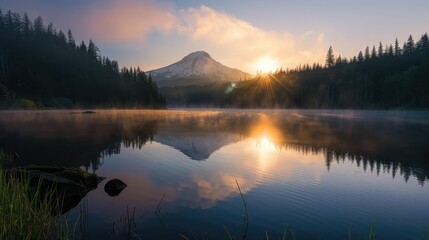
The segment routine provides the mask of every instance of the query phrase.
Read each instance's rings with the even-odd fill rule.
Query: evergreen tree
[[[335,64],[337,65],[343,63],[343,58],[342,60],[341,54],[337,56],[339,57],[337,58]]]
[[[61,29],[58,33],[58,35],[57,35],[60,42],[62,43],[66,43],[66,37],[62,30]]]
[[[69,29],[67,33],[67,42],[70,47],[75,48],[76,46],[75,40],[73,36],[72,31]]]
[[[86,54],[87,52],[87,47],[84,41],[82,41],[79,47],[80,51]]]
[[[415,48],[414,43],[414,41],[412,35],[409,35],[409,37],[407,41],[404,45],[404,54],[408,54],[413,52]]]
[[[330,46],[327,53],[326,58],[325,66],[329,68],[330,67],[334,66],[335,60],[333,51],[332,46]]]
[[[88,49],[88,53],[90,57],[96,60],[99,59],[99,49],[91,39],[89,40]]]
[[[378,52],[378,57],[380,57],[380,58],[384,55],[383,50],[383,46],[381,42],[379,43]]]
[[[417,50],[422,50],[429,49],[429,38],[427,33],[426,33],[422,35],[421,38],[416,45],[417,45]]]
[[[52,23],[49,23],[47,27],[46,33],[49,35],[55,35],[56,33],[56,31]]]
[[[399,43],[397,39],[395,39],[394,51],[394,55],[397,56],[399,56],[401,53],[401,49],[399,45]]]
[[[367,46],[365,50],[364,57],[365,60],[369,60],[370,58],[370,53],[369,46]]]
[[[44,33],[45,29],[42,17],[41,18],[40,16],[36,18],[34,22],[34,29],[36,34],[39,34]]]
[[[390,56],[394,56],[394,52],[392,44],[390,44],[388,48],[387,54]]]
[[[357,58],[359,62],[365,61],[364,60],[364,59],[362,51],[360,51]]]
[[[375,46],[373,46],[371,53],[371,58],[374,59],[378,56],[377,55]]]
[[[23,24],[23,31],[25,36],[28,36],[32,30],[32,25],[31,21],[28,16],[26,12],[24,13]]]

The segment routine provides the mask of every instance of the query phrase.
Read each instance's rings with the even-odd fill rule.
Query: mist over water
[[[118,235],[121,216],[129,209],[135,209],[136,226],[133,230],[140,238],[179,238],[179,233],[189,237],[202,235],[214,239],[227,239],[226,226],[234,236],[241,238],[245,230],[243,219],[244,207],[235,180],[239,183],[249,211],[248,239],[264,238],[266,230],[272,238],[281,238],[286,225],[291,226],[298,239],[347,239],[349,228],[354,238],[362,239],[368,235],[370,223],[374,220],[377,236],[381,239],[422,239],[426,234],[429,215],[427,182],[429,175],[429,151],[427,144],[429,133],[429,113],[424,111],[397,111],[285,110],[170,110],[166,111],[144,110],[98,110],[93,114],[84,114],[78,110],[58,111],[5,111],[0,113],[0,148],[20,154],[14,165],[23,166],[28,164],[80,167],[107,178],[97,189],[89,193],[69,215],[76,216],[82,209],[86,209],[87,225],[85,234],[90,240],[96,236],[112,237],[112,223],[116,223]],[[129,186],[116,197],[110,197],[103,190],[104,183],[118,177]]]

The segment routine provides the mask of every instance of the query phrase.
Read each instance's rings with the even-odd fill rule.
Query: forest
[[[88,107],[92,108],[99,107],[105,108],[109,107],[122,108],[164,108],[166,103],[164,97],[159,94],[156,84],[151,78],[138,68],[119,68],[118,62],[101,55],[99,49],[93,41],[76,43],[71,30],[65,33],[61,30],[57,30],[52,23],[45,25],[41,16],[37,17],[34,21],[30,20],[27,14],[22,15],[9,11],[2,13],[0,9],[0,108],[69,108]]]
[[[426,32],[416,43],[411,35],[405,43],[401,46],[396,38],[394,44],[384,45],[380,42],[377,46],[367,47],[356,56],[349,59],[344,58],[340,55],[335,56],[332,46],[327,52],[325,66],[318,63],[301,65],[293,69],[280,69],[273,73],[259,73],[255,78],[234,83],[224,84],[215,84],[204,86],[187,86],[159,89],[165,95],[170,106],[216,107],[237,108],[301,108],[310,109],[330,108],[361,109],[413,109],[429,107],[429,40]]]
[[[279,70],[275,73],[261,74],[253,79],[237,83],[234,89],[222,99],[220,106],[226,107],[253,108],[334,108],[368,109],[415,108],[429,108],[429,40],[426,32],[416,43],[411,35],[401,48],[396,38],[395,44],[384,45],[380,42],[378,46],[368,47],[356,56],[350,59],[342,58],[341,55],[335,56],[331,46],[326,56],[326,62],[324,66],[316,63],[312,65],[306,64],[291,70]]]

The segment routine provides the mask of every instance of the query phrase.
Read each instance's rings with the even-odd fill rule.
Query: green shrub
[[[54,98],[51,98],[48,103],[48,106],[54,108],[73,108],[74,105],[72,100],[68,98],[62,97],[58,97]]]
[[[33,101],[28,99],[17,99],[11,103],[11,108],[16,109],[35,109],[37,108],[37,104]]]

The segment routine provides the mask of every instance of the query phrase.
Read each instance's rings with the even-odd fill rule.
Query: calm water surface
[[[190,239],[228,239],[227,230],[238,239],[264,239],[266,233],[273,239],[280,239],[289,225],[298,239],[348,239],[349,230],[354,239],[367,239],[371,222],[375,223],[376,239],[426,239],[429,220],[429,112],[345,111],[297,111],[214,110],[123,111],[98,110],[95,114],[83,114],[79,111],[0,111],[0,148],[20,154],[17,165],[34,164],[79,167],[106,177],[96,190],[92,191],[67,215],[72,219],[80,215],[82,220],[77,231],[87,239],[128,239],[125,221],[127,213],[134,216],[130,233],[132,239],[183,239],[180,234]],[[103,191],[104,183],[113,178],[119,178],[129,185],[117,197],[111,197]],[[244,217],[245,209],[236,182],[240,185],[248,209],[248,222]]]

